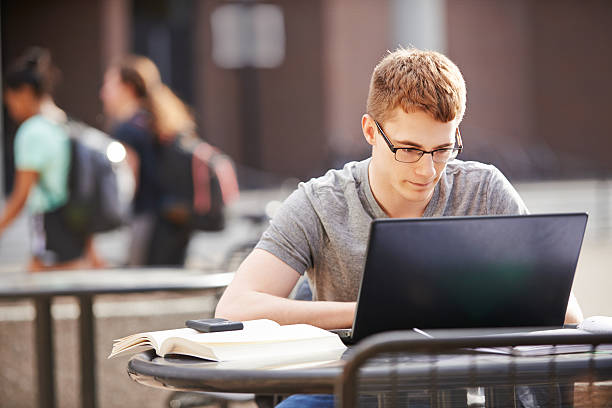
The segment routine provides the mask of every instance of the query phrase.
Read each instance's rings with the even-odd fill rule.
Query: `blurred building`
[[[574,1],[570,0],[456,1],[447,0],[447,34],[449,55],[462,69],[468,85],[468,111],[461,131],[469,147],[466,156],[493,162],[512,177],[523,179],[596,177],[610,177],[612,168],[608,153],[612,147],[611,131],[606,119],[612,111],[612,80],[609,74],[612,70],[612,2],[605,0]]]
[[[612,2],[605,0],[576,1],[572,0],[250,0],[87,0],[25,0],[1,2],[2,68],[29,45],[48,46],[64,76],[57,93],[57,103],[74,116],[101,128],[105,126],[98,95],[105,66],[128,51],[150,56],[160,67],[164,81],[193,106],[202,136],[232,155],[243,169],[251,169],[243,183],[256,186],[269,174],[307,178],[346,161],[366,157],[369,151],[359,129],[372,68],[388,49],[411,45],[444,51],[460,66],[468,84],[468,110],[462,128],[466,148],[463,157],[495,163],[513,179],[609,176],[612,166],[607,154],[612,148],[607,116],[611,110],[612,73]],[[11,124],[6,122],[3,144],[5,182],[10,183],[12,147]]]

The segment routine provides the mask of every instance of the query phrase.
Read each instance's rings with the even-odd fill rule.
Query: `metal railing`
[[[367,406],[390,407],[409,406],[413,403],[432,407],[443,406],[511,406],[535,404],[544,400],[546,406],[560,406],[573,404],[573,383],[588,383],[591,394],[597,389],[593,385],[598,382],[612,379],[612,353],[600,350],[612,350],[612,334],[565,334],[535,335],[531,334],[432,338],[415,338],[413,332],[389,332],[370,337],[352,349],[336,387],[337,406],[353,408]],[[482,397],[480,401],[470,403],[470,398],[474,399],[474,394]],[[573,354],[566,353],[568,344],[572,346]],[[524,346],[543,346],[528,349]]]

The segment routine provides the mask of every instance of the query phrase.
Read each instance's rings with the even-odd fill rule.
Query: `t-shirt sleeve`
[[[279,208],[272,219],[269,226],[262,236],[255,248],[264,250],[273,254],[302,275],[308,269],[313,267],[313,254],[317,252],[321,237],[321,222],[305,192],[305,188],[302,184],[298,189],[291,194]]]
[[[497,168],[493,168],[490,175],[487,191],[487,200],[488,214],[493,215],[513,215],[528,214],[529,212],[526,206],[517,191],[503,174]]]
[[[14,148],[16,168],[20,170],[32,170],[41,173],[54,158],[53,153],[55,150],[51,148],[50,144],[52,141],[48,135],[49,130],[38,121],[34,122],[27,122],[17,131]]]

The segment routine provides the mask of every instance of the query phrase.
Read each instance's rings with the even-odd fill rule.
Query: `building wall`
[[[436,14],[445,16],[446,52],[460,66],[468,84],[468,108],[462,130],[466,147],[463,158],[493,162],[514,179],[575,177],[608,174],[612,169],[612,163],[607,156],[612,143],[606,121],[610,107],[612,55],[609,51],[612,34],[612,2],[605,0],[578,2],[570,0],[436,0]],[[409,12],[410,7],[398,7],[393,1],[349,0],[273,0],[284,12],[286,35],[286,60],[277,68],[249,70],[222,69],[212,62],[210,12],[224,1],[218,0],[197,1],[194,27],[192,80],[195,113],[203,135],[246,166],[272,173],[304,179],[321,174],[326,168],[369,155],[369,148],[361,135],[360,118],[364,111],[371,70],[388,49],[395,48],[399,29],[392,27],[403,23],[396,11]],[[64,77],[57,91],[57,102],[72,115],[96,126],[104,126],[98,94],[104,69],[114,58],[130,50],[132,37],[131,0],[60,0],[52,2],[26,0],[2,3],[2,54],[4,67],[27,46],[35,44],[49,47]],[[12,147],[7,133],[4,144],[5,161],[10,161]]]
[[[38,0],[2,1],[2,59],[4,68],[15,58],[23,52],[26,47],[36,45],[50,49],[55,63],[62,71],[62,78],[56,92],[56,100],[59,105],[68,109],[71,115],[93,124],[97,123],[100,110],[98,94],[103,67],[101,47],[102,41],[102,20],[100,16],[102,0],[85,1],[73,0],[65,0],[49,2]]]
[[[323,103],[321,1],[271,2],[280,6],[284,14],[286,43],[285,58],[281,65],[275,68],[258,68],[228,69],[217,66],[212,59],[212,52],[210,15],[216,7],[224,3],[217,1],[200,2],[196,35],[196,67],[194,80],[197,87],[196,108],[201,118],[201,128],[208,139],[232,155],[238,163],[267,172],[277,173],[281,175],[307,178],[321,171],[325,166],[327,150],[324,128],[324,107]]]
[[[101,105],[98,95],[104,69],[114,59],[126,51],[129,40],[129,2],[121,0],[61,0],[50,2],[39,0],[22,0],[1,2],[2,48],[2,67],[4,72],[11,62],[29,46],[41,46],[49,49],[55,64],[62,72],[55,94],[56,103],[71,116],[97,127],[104,127],[104,122],[101,113]],[[5,114],[2,139],[3,155],[2,165],[6,192],[11,191],[14,171],[13,164],[13,145],[15,125]]]
[[[612,70],[612,55],[610,48],[612,37],[612,2],[604,0],[577,2],[569,0],[550,1],[526,0],[447,0],[448,54],[462,69],[468,88],[468,107],[462,130],[465,146],[463,157],[493,162],[512,178],[522,179],[590,177],[611,174],[612,164],[606,154],[612,147],[612,140],[606,118],[612,107],[609,96],[612,90],[609,74]]]
[[[458,1],[449,0],[447,13],[448,25],[448,56],[460,67],[467,84],[467,109],[461,129],[465,147],[462,157],[494,163],[508,173],[514,165],[524,159],[522,150],[527,147],[535,132],[535,118],[537,114],[534,102],[533,73],[533,63],[531,59],[531,48],[532,26],[530,12],[530,0],[518,0],[510,2],[502,0],[482,1],[478,0]]]
[[[595,175],[611,175],[612,165],[609,153],[612,149],[612,131],[609,120],[612,110],[612,2],[608,0],[594,0],[577,2],[569,0],[532,2],[534,43],[532,57],[534,64],[535,105],[539,108],[535,123],[535,140],[542,138],[549,146],[554,146],[559,155],[569,162],[563,173],[571,177],[585,167]]]
[[[370,151],[361,133],[360,118],[364,112],[370,75],[373,68],[388,48],[389,36],[388,30],[389,14],[387,2],[335,0],[305,2],[297,1],[274,1],[284,11],[286,34],[286,54],[284,63],[279,68],[255,70],[246,74],[256,80],[257,106],[250,106],[260,114],[257,136],[260,141],[259,148],[247,145],[252,141],[244,134],[244,123],[240,121],[244,90],[240,71],[223,69],[215,65],[211,58],[210,13],[221,2],[209,1],[200,3],[195,54],[197,67],[194,79],[197,87],[196,106],[202,118],[202,128],[210,140],[230,153],[240,162],[272,172],[304,179],[319,175],[329,167],[341,165],[345,161],[364,157]],[[260,158],[259,163],[249,160],[249,152],[257,153]]]
[[[369,156],[370,148],[363,136],[361,126],[361,117],[366,111],[366,103],[371,73],[375,66],[385,54],[390,45],[390,10],[388,1],[352,0],[329,0],[324,3],[323,20],[324,96],[326,134],[332,159],[330,165],[338,166],[347,161]]]

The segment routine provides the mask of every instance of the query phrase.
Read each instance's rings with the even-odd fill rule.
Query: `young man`
[[[283,324],[307,323],[327,329],[352,327],[360,276],[364,266],[370,222],[376,218],[516,214],[524,214],[528,211],[518,194],[501,172],[491,165],[453,160],[463,146],[459,126],[465,112],[466,96],[465,82],[457,66],[440,53],[412,49],[400,49],[387,55],[375,68],[371,79],[366,112],[361,120],[364,137],[372,147],[372,157],[364,161],[347,163],[342,170],[331,170],[324,176],[299,185],[278,211],[256,247],[239,268],[234,279],[217,305],[216,316],[237,320],[268,318]],[[298,279],[305,272],[315,295],[312,302],[286,299]],[[572,294],[566,316],[566,322],[577,322],[583,318],[580,309]]]
[[[466,96],[465,82],[457,66],[440,53],[411,49],[400,49],[386,56],[375,68],[371,79],[366,111],[361,120],[364,137],[372,147],[372,156],[365,161],[347,163],[342,170],[331,170],[324,176],[301,184],[282,205],[254,250],[240,266],[235,277],[218,304],[215,316],[238,320],[269,318],[282,324],[307,323],[327,329],[352,327],[360,278],[364,267],[370,222],[375,218],[513,214],[524,214],[528,211],[518,194],[501,172],[491,165],[453,160],[463,147],[459,126],[465,112]],[[333,395],[294,395],[281,403],[282,408],[334,406]],[[303,273],[307,273],[314,295],[313,302],[286,299]],[[583,319],[580,309],[572,294],[566,315],[566,322],[577,322]]]

